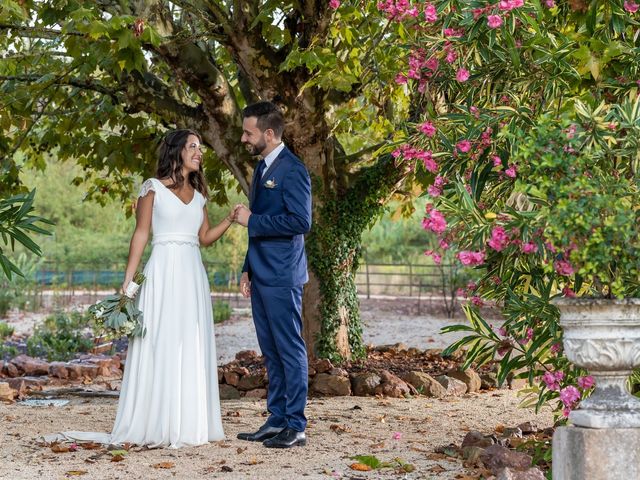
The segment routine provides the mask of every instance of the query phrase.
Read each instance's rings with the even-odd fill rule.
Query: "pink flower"
[[[632,1],[628,0],[624,2],[624,8],[627,12],[631,13],[635,13],[638,11],[639,5]]]
[[[433,259],[434,263],[438,265],[441,263],[442,259],[441,255],[440,255],[436,253],[432,250],[428,250],[424,252],[425,256],[431,256]]]
[[[430,138],[434,136],[437,130],[436,129],[432,122],[428,121],[425,122],[419,126],[419,130]]]
[[[443,250],[447,250],[450,246],[448,242],[446,240],[442,239],[439,243],[441,249],[442,248]]]
[[[551,345],[550,350],[553,353],[557,353],[561,350],[561,346],[559,343],[555,343]]]
[[[505,327],[500,327],[498,330],[498,332],[501,336],[506,337],[507,335],[507,331]]]
[[[431,4],[427,4],[425,10],[425,20],[429,23],[435,23],[438,19],[436,8]]]
[[[456,146],[457,150],[462,153],[466,153],[470,151],[472,146],[470,141],[468,140],[463,140],[459,142],[458,142]]]
[[[395,432],[392,437],[395,440],[400,440],[402,437],[402,433],[400,432]]]
[[[338,0],[330,0],[329,5],[330,8],[335,10],[339,8],[340,6],[340,1]]]
[[[568,418],[572,408],[566,407],[562,410],[563,417]]]
[[[574,298],[576,297],[576,293],[568,286],[567,286],[563,288],[562,292],[565,297],[570,298]]]
[[[510,165],[508,169],[504,172],[506,176],[510,177],[511,178],[516,178],[517,175],[516,170],[516,166],[514,165]]]
[[[456,80],[460,82],[464,82],[468,80],[470,76],[470,75],[469,71],[463,68],[459,68],[456,74]]]
[[[461,30],[457,30],[453,28],[445,28],[443,31],[443,35],[447,37],[459,37],[463,35],[464,34],[464,30],[460,29]]]
[[[439,197],[442,193],[442,189],[439,187],[435,185],[429,185],[427,188],[427,192],[430,196],[435,197]]]
[[[577,380],[578,385],[581,389],[586,390],[590,389],[591,388],[595,385],[595,381],[593,377],[594,376],[586,376],[582,377],[579,377]]]
[[[483,251],[475,251],[477,252],[469,251],[462,251],[457,254],[458,258],[463,265],[468,266],[480,265],[480,264],[484,263],[486,253]]]
[[[474,305],[478,307],[482,307],[484,304],[484,303],[480,297],[476,295],[477,296],[473,296],[471,300]]]
[[[562,389],[559,394],[560,398],[564,405],[568,407],[572,406],[575,402],[579,400],[581,395],[578,389],[574,386],[570,385]]]
[[[553,373],[549,372],[546,372],[543,376],[543,380],[549,390],[555,391],[559,390],[559,386],[555,377]]]
[[[487,18],[487,23],[490,29],[495,29],[499,27],[503,24],[503,20],[501,16],[499,15],[489,15]]]
[[[569,276],[573,275],[574,271],[573,266],[568,261],[564,260],[557,260],[554,264],[555,271],[560,275],[563,276]]]
[[[406,75],[400,73],[398,74],[397,74],[395,78],[395,82],[398,84],[406,84],[408,79]]]
[[[525,243],[524,243],[521,248],[522,252],[526,254],[529,254],[534,253],[538,251],[538,247],[537,246],[534,242],[530,241]]]
[[[448,50],[446,57],[446,59],[447,63],[451,63],[450,64],[455,62],[457,58],[457,53],[453,50]]]
[[[422,225],[425,230],[429,230],[439,234],[444,232],[447,228],[447,224],[445,219],[441,212],[437,211],[431,204],[427,204],[427,214],[428,216],[423,219]]]
[[[491,238],[488,243],[490,247],[498,252],[502,250],[508,245],[509,241],[504,228],[500,226],[498,226],[493,229],[491,234]]]
[[[555,5],[555,1],[553,0],[545,0],[544,2],[547,7],[549,8],[553,8]]]
[[[439,60],[435,57],[431,57],[424,63],[425,67],[432,71],[436,71],[439,65]]]

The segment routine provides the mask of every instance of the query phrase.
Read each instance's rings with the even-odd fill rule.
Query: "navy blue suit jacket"
[[[310,230],[312,218],[311,205],[311,186],[309,174],[305,166],[286,146],[276,158],[261,179],[254,173],[250,195],[250,209],[252,213],[249,218],[248,227],[249,243],[242,272],[248,272],[250,279],[266,286],[300,286],[308,281],[307,262],[304,244],[304,235]]]

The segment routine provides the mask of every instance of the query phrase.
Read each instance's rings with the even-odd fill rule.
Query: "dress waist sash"
[[[163,233],[159,234],[154,234],[152,240],[152,245],[170,244],[187,245],[199,246],[199,239],[197,235],[184,233]]]

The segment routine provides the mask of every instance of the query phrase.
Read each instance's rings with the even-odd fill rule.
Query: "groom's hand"
[[[240,204],[236,206],[235,212],[236,216],[236,222],[241,225],[247,227],[249,218],[252,212],[245,206]]]
[[[240,287],[241,293],[245,298],[249,298],[250,296],[250,282],[248,272],[243,272],[240,281]]]

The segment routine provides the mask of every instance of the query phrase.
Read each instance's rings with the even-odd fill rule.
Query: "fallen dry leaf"
[[[65,476],[80,476],[84,475],[88,473],[88,471],[82,470],[73,470],[65,472]]]
[[[496,425],[495,429],[494,429],[496,433],[502,434],[504,432],[505,426],[503,424],[499,424],[497,425]]]
[[[330,424],[330,430],[334,431],[335,433],[340,434],[344,433],[351,432],[351,429],[347,427],[340,425],[336,424],[332,424],[331,426]]]
[[[172,462],[162,462],[152,465],[153,468],[160,469],[170,469],[175,467],[175,464]]]
[[[69,445],[60,444],[57,442],[55,442],[51,444],[50,448],[52,452],[57,453],[67,453],[71,451],[72,451]]]
[[[230,467],[226,465],[224,465],[221,467],[221,471],[224,472],[233,472],[233,469]]]
[[[245,448],[239,447],[237,449],[237,454],[240,454],[247,450],[248,447],[243,447]]]
[[[369,466],[361,463],[354,463],[350,465],[350,467],[352,470],[361,471],[370,471],[373,469]]]
[[[102,448],[102,444],[93,442],[88,442],[86,443],[80,443],[79,445],[82,449],[89,450],[96,450]]]
[[[227,417],[240,417],[241,415],[239,411],[228,411],[226,414]]]
[[[124,460],[125,458],[125,456],[123,455],[113,455],[111,459],[112,462],[119,462]]]
[[[377,449],[384,448],[385,444],[384,442],[380,442],[378,443],[372,444],[368,447],[371,449]]]
[[[445,468],[439,465],[435,465],[429,468],[428,467],[428,471],[435,473],[441,473],[447,471]]]

